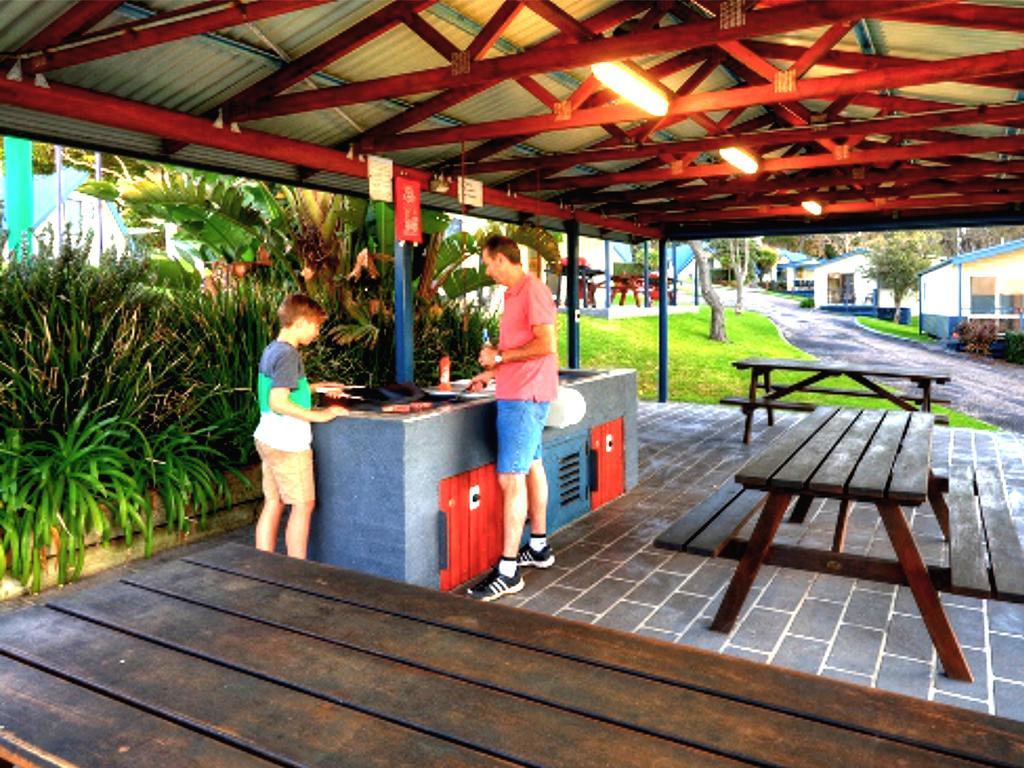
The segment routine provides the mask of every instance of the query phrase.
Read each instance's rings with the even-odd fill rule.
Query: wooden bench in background
[[[744,444],[750,441],[754,411],[766,409],[769,425],[774,425],[774,410],[791,410],[808,411],[815,409],[815,404],[781,399],[793,394],[806,393],[883,399],[905,410],[930,412],[934,403],[949,403],[948,398],[935,397],[933,386],[950,382],[948,373],[890,366],[870,366],[828,361],[764,358],[749,358],[733,362],[733,366],[739,370],[749,370],[751,376],[747,396],[731,396],[720,399],[721,404],[739,406],[744,414]],[[846,377],[861,385],[862,389],[827,387],[819,386],[819,382],[832,378]],[[879,379],[909,382],[918,391],[904,392],[887,389],[873,379]],[[779,371],[806,374],[799,381],[782,384],[772,383],[772,374]],[[935,417],[937,423],[948,423],[948,417],[941,415]]]
[[[932,473],[937,493],[932,496],[932,506],[950,546],[949,566],[928,566],[929,576],[936,588],[947,593],[1024,603],[1024,554],[997,470],[956,463],[952,468],[936,467]],[[747,489],[730,479],[709,497],[683,514],[654,540],[655,546],[705,557],[741,558],[748,542],[738,534],[753,514],[765,503],[767,493]],[[842,554],[849,504],[841,501],[831,553],[825,557],[834,572],[895,583],[904,583],[898,573],[878,558],[854,558]],[[800,547],[779,545],[771,547],[765,563],[801,568]],[[796,501],[788,519],[790,523],[803,523],[811,497],[801,496]],[[808,561],[819,571],[822,559]]]
[[[998,472],[990,467],[953,464],[949,470],[947,502],[949,513],[950,541],[950,572],[951,592],[1024,603],[1024,554]]]

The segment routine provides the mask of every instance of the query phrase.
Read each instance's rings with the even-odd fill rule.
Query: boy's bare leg
[[[520,541],[527,516],[528,499],[526,475],[520,474],[498,474],[499,484],[503,493],[504,511],[503,515],[504,523],[503,557],[514,561],[518,554]]]
[[[549,492],[547,480],[542,461],[537,459],[530,466],[526,481],[528,500],[528,512],[531,533],[547,533],[546,526],[546,510]]]
[[[284,505],[278,498],[277,500],[266,500],[256,525],[256,549],[273,553],[275,549],[278,528]]]
[[[285,534],[287,553],[289,557],[306,560],[308,540],[311,518],[316,502],[310,501],[292,505]]]

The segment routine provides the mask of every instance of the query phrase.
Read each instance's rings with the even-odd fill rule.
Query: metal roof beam
[[[761,209],[767,206],[792,206],[811,195],[818,203],[827,204],[864,201],[908,199],[939,195],[975,195],[993,193],[1024,192],[1024,178],[997,182],[989,179],[952,185],[929,181],[913,185],[904,185],[888,187],[869,187],[859,190],[817,191],[810,193],[805,190],[792,190],[768,197],[746,199],[716,200],[687,204],[680,204],[657,212],[643,211],[638,214],[638,220],[656,223],[662,215],[692,213],[698,216],[707,211],[747,211]],[[610,214],[616,209],[606,208],[601,211]]]
[[[352,140],[352,144],[359,146],[379,136],[386,136],[396,134],[423,121],[434,115],[483,91],[485,86],[465,89],[454,89],[437,95],[379,124]],[[472,60],[479,60],[488,52],[523,6],[518,2],[505,2],[499,8],[466,49],[466,55]],[[431,25],[416,14],[411,14],[405,21],[414,25],[410,27],[419,33],[419,26],[429,27],[435,34],[440,35]],[[452,61],[459,50],[454,44],[448,43],[452,51],[445,57]],[[417,24],[413,19],[420,20]]]
[[[191,5],[117,28],[105,29],[30,57],[23,62],[23,71],[27,74],[45,72],[81,64],[235,26],[244,23],[289,13],[322,4],[327,0],[254,0],[244,5],[216,0]]]
[[[817,137],[836,139],[847,139],[877,134],[891,135],[936,128],[978,124],[997,124],[1016,123],[1024,118],[1024,104],[1010,103],[1002,105],[972,107],[936,111],[932,113],[845,121],[798,128],[782,128],[770,131],[747,131],[668,143],[657,143],[640,146],[629,145],[533,158],[482,162],[469,168],[475,173],[485,173],[570,167],[577,164],[648,158],[697,151],[709,152],[727,146],[738,144],[751,148],[774,147],[809,141]]]
[[[830,50],[821,56],[817,63],[825,66],[855,70],[874,70],[879,68],[916,66],[929,63],[929,60],[883,55],[870,55],[854,52]],[[766,58],[792,61],[805,55],[810,49],[803,46],[767,41],[750,41],[749,48]],[[1001,76],[997,74],[974,78],[954,77],[952,81],[981,84],[993,87],[1005,87],[1015,90],[1020,81],[1011,76]]]
[[[31,52],[57,45],[75,36],[86,32],[123,4],[120,0],[78,0],[71,7],[19,48],[19,52]]]
[[[720,222],[688,223],[666,227],[665,235],[671,239],[680,241],[705,239],[751,237],[764,235],[817,234],[859,231],[880,231],[922,229],[941,229],[965,226],[1020,225],[1022,214],[1018,205],[988,206],[981,210],[973,211],[958,207],[932,214],[917,213],[913,215],[897,212],[880,212],[869,214],[796,218],[763,219]]]
[[[669,115],[683,116],[695,113],[777,103],[791,103],[807,99],[820,99],[880,89],[938,82],[951,79],[959,73],[981,75],[993,72],[1024,72],[1024,49],[926,62],[914,66],[886,68],[847,75],[797,80],[792,90],[778,91],[772,83],[689,95],[676,100],[670,107]],[[535,133],[642,119],[645,113],[634,107],[614,105],[578,111],[566,120],[555,121],[551,116],[529,117],[491,122],[456,128],[422,131],[411,135],[395,137],[376,146],[377,150],[394,150],[464,141],[474,141],[530,132]]]
[[[1023,31],[1020,7],[972,4],[965,3],[943,7],[888,12],[871,15],[880,18],[912,22],[922,24],[1017,32]]]
[[[952,194],[947,197],[932,197],[897,200],[842,202],[830,204],[827,208],[827,213],[836,215],[878,212],[897,212],[916,209],[945,210],[965,207],[1002,206],[1024,202],[1024,190],[1016,190],[1005,193],[985,193],[963,196]],[[800,205],[780,206],[761,205],[747,209],[720,210],[703,213],[697,212],[658,214],[658,222],[679,223],[693,223],[735,220],[770,219],[784,217],[807,218],[808,214]]]
[[[333,62],[386,32],[403,21],[406,12],[417,12],[432,5],[435,0],[420,0],[411,6],[403,3],[389,3],[379,10],[318,46],[308,51],[274,73],[243,90],[221,105],[229,117],[232,112],[264,100],[306,79]]]
[[[857,17],[863,13],[863,3],[856,0],[836,0],[832,2],[745,14],[745,24],[723,29],[718,19],[577,43],[572,46],[539,47],[522,53],[479,62],[466,74],[453,75],[450,66],[381,78],[324,89],[310,93],[288,94],[238,114],[235,119],[255,119],[309,111],[447,88],[486,84],[537,73],[589,65],[603,60],[627,58],[695,47],[730,40],[785,32],[825,23],[829,24]],[[872,6],[873,12],[918,5],[917,1],[877,0]]]
[[[290,139],[259,131],[245,130],[239,133],[216,127],[206,119],[57,83],[44,88],[28,82],[0,78],[0,103],[38,112],[149,135],[176,142],[190,143],[248,156],[267,159],[295,166],[317,169],[359,179],[367,179],[367,162],[348,158],[346,153],[311,143]],[[659,229],[642,227],[632,222],[570,209],[524,196],[515,196],[484,187],[484,205],[564,220],[574,219],[582,223],[639,237],[658,237]],[[431,177],[428,171],[396,166],[395,174],[417,179],[425,186]],[[454,188],[447,196],[455,198]]]
[[[659,198],[676,202],[701,201],[717,194],[751,195],[776,193],[791,190],[815,191],[821,188],[856,184],[875,185],[887,182],[903,184],[939,179],[951,180],[1003,174],[1024,175],[1024,161],[997,161],[969,160],[952,166],[917,165],[893,171],[866,169],[861,173],[849,168],[840,170],[825,176],[794,178],[790,176],[768,179],[729,179],[727,185],[720,186],[691,184],[676,187],[675,191],[659,190],[659,195],[651,188],[611,193],[596,193],[590,199],[596,202],[629,203],[634,211],[648,205],[661,206],[666,203],[644,202]],[[723,204],[728,204],[730,197],[720,198]]]
[[[1024,135],[987,138],[967,138],[944,142],[935,142],[880,149],[868,149],[852,152],[844,158],[828,154],[762,159],[759,173],[767,173],[814,168],[823,168],[897,162],[913,159],[936,158],[995,152],[1017,153],[1024,152]],[[724,162],[720,162],[679,169],[669,168],[624,172],[591,176],[564,177],[557,179],[558,185],[546,184],[547,189],[599,188],[613,185],[737,175],[736,169]]]

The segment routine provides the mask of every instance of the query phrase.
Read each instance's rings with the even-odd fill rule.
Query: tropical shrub
[[[954,333],[959,339],[966,351],[974,354],[985,355],[989,354],[991,345],[998,338],[998,326],[993,320],[978,320],[964,320],[955,327]]]
[[[186,505],[198,513],[202,522],[207,511],[228,494],[222,471],[231,463],[210,433],[221,426],[210,414],[217,396],[229,396],[228,387],[205,389],[203,380],[218,363],[215,353],[225,339],[232,340],[236,326],[221,339],[202,338],[194,320],[175,301],[176,294],[151,286],[145,263],[107,257],[98,268],[87,264],[88,239],[66,238],[59,253],[53,254],[52,238],[42,237],[36,257],[8,264],[0,279],[0,540],[0,575],[8,570],[37,590],[46,557],[56,554],[59,582],[74,579],[81,571],[86,541],[93,536],[105,541],[117,530],[130,542],[134,533],[141,532],[150,553],[156,502],[164,507],[171,530],[187,530]]]
[[[814,299],[810,297],[805,297],[800,299],[799,306],[802,308],[814,308],[815,304]]]
[[[1007,331],[1005,336],[1007,345],[1007,360],[1013,363],[1024,364],[1024,331]]]

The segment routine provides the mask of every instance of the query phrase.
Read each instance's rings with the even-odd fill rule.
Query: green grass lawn
[[[856,320],[858,324],[892,336],[920,341],[932,341],[931,336],[919,334],[920,317],[912,317],[910,325],[903,325],[893,322],[872,317],[858,316]]]
[[[808,360],[812,357],[782,339],[773,323],[765,316],[752,312],[736,315],[730,310],[726,310],[726,324],[729,343],[721,344],[707,339],[710,309],[704,305],[697,313],[670,315],[669,320],[669,396],[671,400],[704,403],[718,403],[723,396],[745,394],[749,388],[750,373],[732,368],[732,361],[750,357],[772,357]],[[580,331],[580,359],[582,368],[633,368],[637,370],[639,398],[649,400],[657,399],[658,348],[658,317],[648,317],[612,320],[582,317]],[[855,407],[896,407],[876,399],[800,393],[799,400]],[[937,407],[936,412],[949,413],[951,426],[997,429],[986,423],[955,411]],[[563,313],[559,318],[559,342],[562,364],[566,365],[565,332],[566,319]],[[856,383],[846,378],[827,382],[828,387],[858,388]],[[773,382],[782,383],[799,380],[799,374],[787,375],[780,373],[773,376]]]

